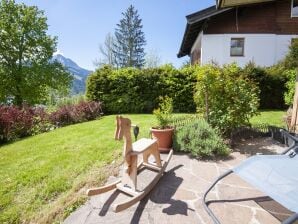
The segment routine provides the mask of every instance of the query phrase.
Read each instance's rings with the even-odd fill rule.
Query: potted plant
[[[172,142],[174,131],[174,127],[170,126],[170,123],[172,119],[173,106],[173,102],[172,98],[166,96],[166,97],[160,97],[161,103],[159,104],[159,108],[154,110],[153,113],[157,119],[158,125],[150,129],[153,138],[157,139],[158,144],[160,152],[168,152],[171,150],[172,146]]]

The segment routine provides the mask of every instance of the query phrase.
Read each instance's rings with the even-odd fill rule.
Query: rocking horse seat
[[[142,153],[151,148],[153,144],[157,144],[157,140],[153,139],[149,139],[144,138],[140,139],[132,144],[132,151],[129,153],[132,155],[137,155]]]

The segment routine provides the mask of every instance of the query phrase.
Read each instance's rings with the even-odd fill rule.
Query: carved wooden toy
[[[170,151],[165,161],[161,161],[160,155],[157,142],[155,139],[151,139],[143,138],[133,143],[131,137],[131,127],[132,127],[130,119],[117,116],[116,119],[116,124],[115,139],[120,140],[124,137],[124,146],[123,150],[124,166],[121,179],[111,184],[101,187],[87,190],[87,195],[90,196],[99,194],[115,189],[117,189],[132,197],[121,203],[113,205],[114,212],[119,212],[131,206],[146,196],[153,188],[157,184],[159,180],[162,176],[173,154],[173,150]],[[141,191],[138,191],[137,186],[137,176],[139,170],[144,167],[153,170],[158,171],[157,173],[153,173],[153,175],[156,175],[152,181]],[[154,158],[156,163],[151,163],[148,159],[151,154]],[[141,154],[143,158],[142,161],[138,162],[138,155]]]

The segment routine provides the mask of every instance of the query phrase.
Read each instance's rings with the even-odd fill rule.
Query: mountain
[[[60,54],[55,54],[57,55],[54,55],[52,60],[54,61],[55,60],[59,62],[72,74],[74,78],[71,92],[73,95],[81,93],[84,93],[86,88],[86,80],[88,76],[92,71],[84,69],[79,66],[73,61],[71,59],[67,58]]]

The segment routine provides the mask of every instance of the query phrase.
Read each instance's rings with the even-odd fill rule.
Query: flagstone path
[[[184,224],[191,223],[212,223],[212,221],[202,206],[202,198],[203,194],[214,179],[227,170],[238,164],[252,154],[260,153],[269,154],[282,151],[285,147],[280,145],[269,138],[261,138],[247,141],[237,145],[230,157],[226,160],[214,161],[203,161],[192,158],[184,154],[175,154],[172,159],[167,169],[166,173],[151,193],[139,203],[120,213],[115,213],[112,211],[111,204],[123,200],[126,196],[116,191],[112,191],[104,194],[91,197],[85,204],[72,214],[65,220],[65,224],[85,224],[118,223],[116,224],[133,223],[155,224],[180,223]],[[209,194],[208,200],[217,200],[209,205],[223,224],[246,224],[272,224],[279,223],[291,214],[291,213],[274,201],[267,197],[247,183],[243,181],[235,175],[231,175],[219,183]],[[152,173],[146,170],[140,173],[140,188],[144,187],[152,177]],[[117,177],[111,177],[108,182],[112,182]]]

